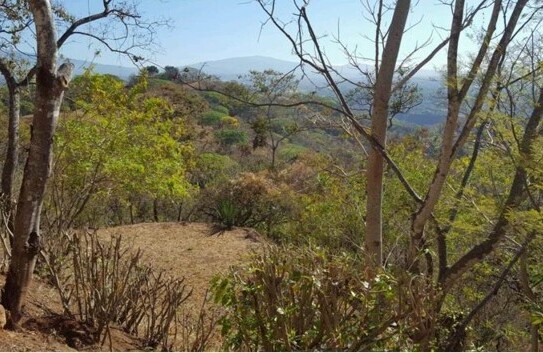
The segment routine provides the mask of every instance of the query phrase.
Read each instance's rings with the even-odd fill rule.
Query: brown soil
[[[231,231],[219,232],[211,225],[200,223],[175,223],[148,223],[115,227],[101,230],[97,233],[102,236],[113,235],[121,235],[123,243],[143,250],[143,260],[152,265],[156,269],[164,270],[173,277],[185,277],[187,284],[194,289],[190,301],[197,305],[201,303],[211,280],[217,274],[224,273],[233,265],[241,262],[254,250],[258,249],[264,240],[254,230],[243,228],[235,229]]]
[[[211,280],[215,275],[226,272],[229,267],[244,260],[251,251],[260,248],[265,240],[251,229],[239,229],[218,233],[210,225],[195,223],[146,223],[99,230],[98,234],[104,238],[113,235],[121,235],[124,243],[143,250],[143,260],[157,269],[163,270],[175,277],[185,277],[186,284],[194,290],[188,304],[188,310],[196,312],[200,307]],[[75,343],[85,350],[124,351],[139,350],[136,340],[116,330],[113,331],[112,348],[107,342],[103,348],[85,346],[85,336],[78,336],[80,332],[86,332],[87,328],[69,320],[59,318],[58,313],[62,312],[59,300],[54,289],[35,279],[25,311],[26,320],[20,333],[0,330],[0,351],[74,351],[65,342]],[[0,286],[6,278],[0,274]],[[217,344],[214,349],[220,349]],[[76,333],[75,337],[70,333]]]

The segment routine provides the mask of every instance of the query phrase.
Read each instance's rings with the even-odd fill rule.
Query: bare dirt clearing
[[[162,270],[174,277],[185,277],[187,286],[193,289],[193,294],[187,304],[187,310],[196,312],[200,307],[211,280],[215,275],[226,272],[230,266],[240,263],[253,251],[261,247],[265,240],[252,230],[243,228],[217,233],[211,225],[198,223],[145,223],[98,230],[99,236],[105,240],[112,236],[121,236],[123,244],[143,250],[143,261],[158,270]],[[23,332],[12,332],[0,330],[0,351],[67,351],[74,350],[65,344],[64,338],[58,336],[53,328],[48,335],[35,330],[35,325],[27,325]],[[29,323],[47,318],[51,311],[61,314],[61,306],[55,291],[37,279],[33,285],[26,311]],[[115,334],[113,350],[139,350],[134,341],[120,334]],[[0,276],[0,285],[4,283],[5,277]],[[109,350],[107,343],[102,349]]]
[[[193,288],[192,303],[200,304],[212,278],[219,273],[225,273],[230,266],[242,262],[253,251],[262,246],[264,239],[253,230],[243,228],[217,233],[211,225],[200,223],[175,223],[148,223],[115,227],[97,231],[101,237],[121,235],[123,243],[143,250],[143,260],[154,268],[164,270],[170,275],[176,277],[185,277],[188,285]]]

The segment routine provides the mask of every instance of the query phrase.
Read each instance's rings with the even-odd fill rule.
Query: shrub
[[[207,112],[203,113],[200,119],[200,123],[203,125],[210,126],[220,126],[222,117],[228,115],[224,113],[219,111],[212,110]]]
[[[241,130],[233,129],[223,129],[214,133],[216,138],[222,146],[226,146],[239,145],[246,144],[248,141],[248,137],[246,132]]]
[[[229,179],[233,175],[240,169],[238,162],[226,155],[223,155],[211,152],[205,152],[198,155],[196,161],[195,166],[191,171],[191,181],[203,188],[207,186],[208,184],[216,182],[222,182]]]
[[[286,185],[273,183],[265,174],[243,173],[238,177],[207,191],[207,195],[203,195],[208,204],[210,199],[213,206],[207,208],[207,213],[212,217],[213,221],[217,222],[225,228],[230,229],[235,226],[264,227],[269,236],[274,226],[282,223],[287,220],[295,209],[293,198],[289,196],[290,191]]]
[[[112,237],[109,242],[101,242],[95,233],[75,233],[52,239],[43,255],[49,278],[59,292],[65,312],[69,316],[91,325],[95,328],[95,342],[104,342],[109,335],[109,328],[112,323],[120,325],[128,332],[142,338],[145,346],[167,350],[173,350],[175,337],[170,336],[179,319],[178,310],[191,294],[183,279],[171,278],[161,271],[156,271],[141,262],[141,252],[122,245],[120,237]]]
[[[214,111],[223,113],[223,115],[229,115],[229,109],[226,107],[222,105],[218,105],[214,107],[213,108]]]
[[[371,276],[361,262],[345,255],[332,255],[318,248],[282,247],[270,247],[261,254],[255,255],[249,264],[232,270],[229,276],[216,278],[212,288],[215,300],[227,308],[227,313],[221,321],[225,350],[260,351],[310,351],[315,350],[354,351],[414,349],[409,334],[415,333],[425,310],[423,296],[408,292],[413,288],[385,271]]]

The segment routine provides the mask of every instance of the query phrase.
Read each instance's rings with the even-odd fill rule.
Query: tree
[[[150,66],[148,66],[144,69],[146,69],[148,75],[152,77],[157,75],[159,73],[159,69],[156,66],[152,65]]]
[[[536,75],[540,70],[533,63],[527,73],[504,75],[508,61],[506,56],[515,40],[523,47],[528,46],[532,36],[522,36],[528,31],[535,31],[540,21],[541,3],[489,1],[469,2],[459,0],[442,3],[451,7],[452,18],[445,37],[429,54],[394,83],[384,65],[392,65],[397,37],[392,36],[401,26],[401,21],[387,31],[378,30],[382,26],[384,2],[378,2],[373,13],[377,29],[375,42],[377,55],[375,61],[377,75],[374,87],[371,133],[359,122],[339,86],[341,78],[324,54],[322,39],[316,32],[309,19],[307,2],[302,6],[295,0],[296,12],[294,21],[281,21],[276,17],[275,2],[261,0],[259,3],[271,22],[289,41],[302,66],[315,70],[325,77],[338,102],[337,111],[347,118],[354,128],[373,148],[368,162],[367,185],[366,242],[372,256],[379,260],[382,228],[380,224],[383,161],[387,163],[411,198],[413,211],[407,236],[410,244],[405,250],[406,265],[414,276],[416,285],[422,288],[431,283],[436,294],[435,305],[428,321],[421,324],[421,331],[417,338],[423,350],[428,349],[436,332],[437,319],[447,296],[464,275],[483,263],[491,254],[495,254],[510,231],[512,212],[537,209],[533,201],[534,176],[529,166],[536,157],[542,112],[543,92],[535,85],[531,90],[533,98],[528,104],[519,104],[508,86]],[[433,167],[434,172],[424,197],[420,197],[404,173],[392,159],[386,145],[386,117],[390,94],[404,86],[410,78],[447,45],[447,70],[445,83],[447,91],[447,115],[441,135],[440,153]],[[462,190],[469,179],[481,145],[480,141],[489,118],[498,113],[498,108],[504,105],[518,108],[505,113],[509,120],[515,118],[520,106],[529,112],[523,122],[524,130],[522,135],[512,126],[512,140],[517,142],[514,147],[508,147],[507,151],[518,150],[519,156],[514,158],[514,176],[508,180],[504,197],[484,236],[462,239],[470,245],[459,249],[448,232],[449,227],[440,216],[448,203],[445,185],[452,180],[451,174],[463,175],[455,200],[462,199]],[[461,62],[460,43],[470,37],[461,35],[482,14],[486,20],[482,33],[477,33],[477,50],[467,62]],[[473,316],[487,303],[486,298],[458,325],[459,331],[455,328],[441,348],[457,349]],[[476,142],[471,160],[457,168],[453,167],[459,156],[466,154],[466,143],[474,133]],[[391,23],[400,18],[406,4],[396,0]],[[521,256],[526,246],[520,246],[511,261],[512,267]],[[454,224],[456,210],[454,205],[447,213]],[[297,25],[294,35],[289,29],[288,23]],[[389,59],[384,57],[390,42]],[[453,257],[448,252],[452,247],[456,251]],[[504,270],[505,277],[510,269],[508,265]],[[429,244],[436,247],[433,252]],[[435,261],[438,269],[434,271]]]
[[[10,110],[10,136],[7,161],[4,169],[6,193],[10,195],[13,187],[13,176],[17,154],[18,101],[19,93],[18,88],[28,85],[35,76],[36,83],[35,105],[32,134],[14,221],[12,257],[5,286],[2,293],[2,303],[10,313],[8,327],[16,328],[21,318],[23,305],[31,280],[37,256],[40,249],[40,218],[45,186],[50,172],[52,157],[52,143],[64,91],[70,82],[73,65],[64,63],[57,71],[57,59],[58,49],[73,35],[84,35],[95,39],[113,51],[128,54],[141,43],[149,41],[153,26],[142,22],[134,7],[127,2],[114,7],[113,0],[102,0],[103,7],[102,11],[79,19],[72,18],[62,7],[47,0],[36,0],[28,1],[14,0],[1,3],[0,9],[4,23],[9,25],[11,29],[3,34],[2,43],[7,49],[8,55],[0,59],[0,70],[10,84],[10,102],[13,106]],[[16,63],[13,56],[18,51],[19,39],[23,34],[31,35],[35,33],[37,52],[37,60],[35,65],[17,80],[13,68]],[[109,17],[116,18],[125,32],[100,37],[95,34],[81,30],[86,24]],[[57,39],[57,25],[66,25],[65,31]],[[138,33],[136,37],[131,38],[134,29],[141,29],[147,33]],[[133,61],[137,61],[141,58],[131,54]],[[114,47],[112,43],[119,43],[119,47]]]
[[[368,196],[365,240],[368,254],[378,266],[382,263],[382,218],[381,214],[383,173],[384,160],[389,164],[413,197],[419,199],[418,194],[412,188],[386,152],[386,129],[389,116],[389,101],[392,93],[402,89],[409,80],[414,75],[446,45],[448,38],[443,41],[418,64],[408,70],[405,66],[405,60],[401,61],[398,68],[396,62],[410,6],[410,1],[397,1],[393,7],[394,11],[388,31],[383,28],[385,2],[381,0],[376,4],[375,19],[375,52],[374,71],[375,83],[369,87],[373,94],[373,102],[371,128],[371,133],[361,124],[338,83],[344,81],[352,82],[343,77],[332,65],[326,56],[318,35],[312,25],[308,12],[308,4],[300,5],[298,1],[293,1],[296,11],[294,23],[298,24],[295,34],[289,32],[286,23],[275,16],[275,1],[258,0],[258,2],[268,17],[270,22],[285,36],[292,46],[294,52],[300,60],[301,70],[312,69],[324,77],[329,87],[337,99],[338,105],[329,107],[345,116],[354,129],[369,142],[373,150],[368,162],[367,174],[368,184],[366,192]],[[357,55],[350,53],[349,56],[352,66],[365,77],[369,75],[356,60]],[[394,76],[400,68],[403,73],[402,78],[393,84]],[[413,51],[417,51],[421,48],[417,46]]]
[[[187,136],[184,120],[186,115],[163,98],[150,95],[146,90],[146,81],[143,76],[137,85],[126,89],[123,81],[107,75],[96,75],[88,72],[72,81],[71,87],[79,94],[73,97],[76,111],[68,113],[60,122],[55,141],[55,162],[49,188],[47,214],[50,225],[60,230],[78,226],[78,218],[89,204],[99,198],[98,205],[93,208],[94,218],[103,215],[113,199],[118,199],[132,206],[141,199],[162,200],[170,201],[186,196],[189,186],[185,175],[192,162],[192,143]],[[179,99],[177,105],[183,104]]]
[[[33,271],[40,248],[40,215],[46,181],[49,175],[52,157],[52,143],[64,91],[69,85],[73,68],[73,64],[62,64],[57,71],[57,45],[55,25],[51,5],[48,0],[33,0],[29,2],[36,30],[38,58],[36,68],[36,86],[35,109],[33,121],[33,129],[28,158],[25,166],[22,185],[14,225],[14,238],[11,260],[5,286],[2,293],[2,303],[10,313],[7,328],[16,328],[22,316],[22,307],[31,282]]]
[[[180,71],[177,67],[171,66],[165,66],[163,75],[165,79],[172,81],[175,81],[179,79],[180,77]]]
[[[33,36],[32,27],[35,20],[25,0],[5,0],[0,5],[0,22],[2,26],[0,33],[0,45],[3,49],[0,58],[0,72],[6,81],[9,95],[9,102],[8,145],[2,173],[1,192],[6,203],[5,210],[13,214],[12,203],[15,173],[17,169],[19,136],[19,122],[21,106],[21,90],[31,84],[37,72],[37,65],[33,65],[33,59],[22,59],[18,53],[35,51],[22,38]],[[76,18],[68,13],[61,4],[55,3],[51,4],[52,14],[60,31],[64,30],[56,41],[57,49],[61,48],[72,36],[76,35],[89,37],[102,44],[111,51],[126,55],[135,63],[142,58],[134,52],[139,49],[152,50],[154,29],[161,22],[147,23],[142,19],[133,3],[110,0],[102,0],[102,10],[81,18]],[[96,23],[101,24],[104,19],[111,19],[102,35],[97,35],[98,31],[87,27],[89,23]]]
[[[381,64],[378,71],[375,86],[373,108],[371,116],[371,134],[375,141],[384,149],[386,148],[386,135],[389,112],[389,103],[398,55],[410,7],[410,0],[398,0],[396,4],[385,46],[381,59]],[[367,181],[366,230],[365,244],[370,256],[375,263],[379,265],[383,263],[382,244],[383,240],[382,231],[383,174],[385,161],[382,155],[375,149],[371,149],[369,156],[366,177]]]
[[[284,74],[273,70],[266,70],[262,72],[250,71],[248,76],[250,89],[256,97],[253,98],[264,105],[262,115],[255,118],[252,123],[252,128],[255,133],[255,137],[253,140],[253,148],[262,147],[266,146],[268,139],[271,154],[270,159],[270,167],[273,171],[276,167],[276,158],[277,152],[282,142],[301,131],[303,127],[296,121],[281,124],[281,114],[286,114],[286,110],[272,106],[287,102],[296,90],[299,82],[293,73]]]

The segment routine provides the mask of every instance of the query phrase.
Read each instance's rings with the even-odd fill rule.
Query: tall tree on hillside
[[[421,49],[417,45],[405,60],[397,61],[410,7],[410,1],[400,0],[394,3],[390,25],[385,29],[385,11],[390,8],[384,0],[377,1],[374,6],[366,6],[371,13],[375,27],[373,72],[369,72],[358,60],[358,54],[351,52],[338,40],[346,52],[352,66],[364,78],[373,77],[374,81],[357,83],[343,76],[330,62],[325,53],[321,40],[314,27],[308,14],[308,4],[304,1],[302,6],[299,1],[292,0],[297,12],[292,22],[285,22],[276,17],[275,1],[259,0],[258,3],[268,16],[270,22],[285,36],[292,46],[295,54],[299,57],[302,70],[313,70],[323,76],[337,99],[338,105],[335,109],[345,116],[357,133],[365,137],[373,148],[368,162],[367,175],[368,183],[366,188],[368,197],[367,207],[365,244],[369,256],[377,266],[382,264],[382,219],[383,169],[385,160],[400,179],[403,185],[416,200],[420,201],[420,197],[404,178],[401,172],[386,152],[386,135],[390,101],[391,96],[405,88],[411,78],[447,44],[448,37],[442,41],[417,65],[408,65],[408,58]],[[348,99],[340,88],[340,82],[349,82],[362,89],[368,91],[372,98],[370,133],[359,119]],[[296,23],[298,26],[295,33],[289,31],[288,23]]]
[[[51,164],[53,137],[64,92],[70,82],[73,68],[73,64],[62,64],[57,71],[57,46],[55,24],[50,2],[46,0],[30,0],[29,5],[33,16],[36,31],[38,59],[35,71],[36,75],[36,86],[35,109],[33,121],[33,129],[28,158],[26,162],[15,222],[12,255],[5,287],[2,293],[2,302],[10,313],[7,328],[16,328],[22,316],[22,306],[31,282],[32,275],[40,246],[40,213],[46,182],[48,178]]]
[[[248,78],[251,91],[259,98],[255,98],[264,105],[261,115],[257,116],[252,123],[252,128],[256,135],[253,141],[253,148],[269,145],[270,151],[270,166],[271,170],[275,170],[277,153],[281,143],[302,130],[302,126],[297,122],[293,122],[285,125],[277,126],[281,115],[277,108],[272,105],[288,102],[289,98],[296,90],[299,82],[293,73],[284,74],[273,70],[266,70],[261,72],[257,71],[250,71]]]
[[[34,18],[28,6],[28,1],[22,0],[5,0],[0,5],[0,46],[2,50],[0,57],[0,72],[5,79],[8,90],[9,117],[8,122],[8,137],[6,155],[2,171],[1,188],[1,194],[5,203],[5,211],[11,213],[15,174],[19,157],[19,128],[21,96],[21,91],[33,81],[37,72],[37,64],[33,64],[35,56],[19,54],[36,51],[27,45],[27,41],[21,39],[33,37],[32,29]],[[61,34],[56,41],[57,49],[62,47],[70,37],[77,35],[89,37],[98,43],[102,44],[111,51],[126,55],[134,61],[138,61],[140,57],[135,54],[135,50],[148,49],[152,47],[155,26],[160,22],[151,23],[145,22],[138,13],[135,3],[112,0],[103,0],[98,2],[101,7],[97,12],[81,18],[77,18],[69,14],[61,4],[55,3],[51,4],[52,14]],[[87,26],[91,23],[110,26],[105,30],[92,29]]]

